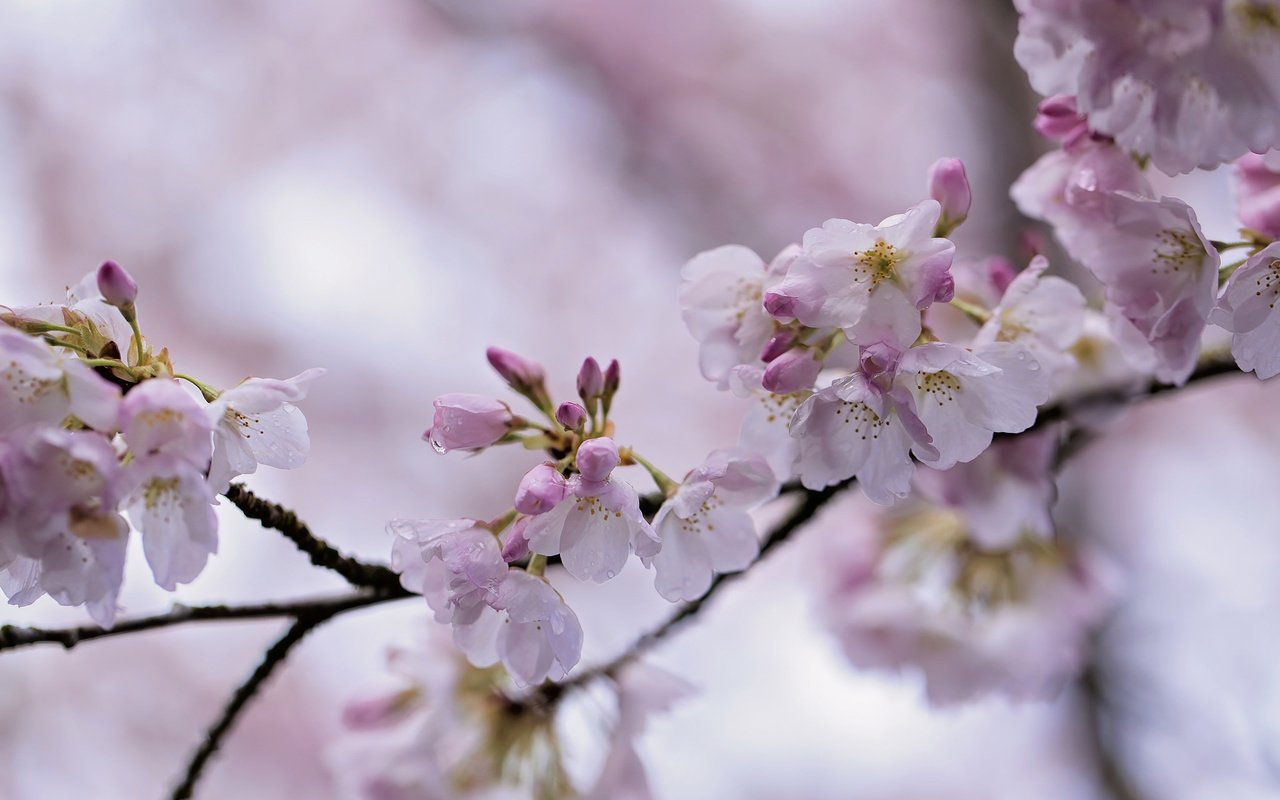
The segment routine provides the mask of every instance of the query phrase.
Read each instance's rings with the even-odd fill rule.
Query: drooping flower
[[[707,592],[714,574],[744,570],[759,554],[759,540],[749,510],[777,495],[778,482],[763,457],[740,450],[717,450],[710,454],[704,463],[689,473],[672,497],[663,504],[654,519],[654,527],[662,542],[662,549],[648,561],[656,570],[655,587],[669,601],[697,599]]]
[[[568,482],[569,495],[552,509],[533,518],[525,532],[531,552],[549,556],[560,555],[563,565],[574,577],[599,583],[615,577],[622,569],[631,550],[644,559],[656,555],[660,546],[659,539],[640,511],[638,495],[631,486],[611,477],[612,470],[619,462],[617,447],[610,439],[602,437],[586,441],[578,448],[577,463],[580,473],[571,477]]]
[[[108,626],[114,621],[117,596],[122,582],[129,527],[117,510],[122,490],[121,472],[116,451],[107,437],[93,432],[40,428],[28,430],[6,449],[0,462],[0,473],[5,489],[5,521],[0,526],[0,565],[7,573],[8,580],[1,581],[14,604],[25,605],[45,593],[61,604],[71,606],[85,605],[95,621]]]
[[[1041,94],[1074,96],[1091,129],[1115,138],[1125,149],[1150,156],[1156,166],[1170,174],[1215,167],[1251,151],[1262,152],[1280,145],[1280,8],[1273,0],[1180,0],[1163,2],[1123,0],[1017,0],[1022,17],[1014,54]]]
[[[511,430],[514,420],[511,410],[505,403],[489,397],[470,394],[455,393],[439,396],[433,403],[435,409],[432,427],[422,435],[440,454],[452,450],[476,450],[488,447],[496,443]]]
[[[887,326],[901,342],[911,343],[920,333],[920,312],[937,300],[948,301],[955,287],[949,273],[955,248],[951,241],[933,236],[943,209],[936,200],[926,200],[900,215],[891,217],[874,226],[835,218],[805,233],[801,251],[790,265],[784,280],[765,295],[765,307],[779,320],[795,319],[812,328],[842,328],[852,342],[867,345],[879,339]]]
[[[80,359],[11,328],[0,327],[0,431],[8,432],[30,425],[59,426],[71,415],[89,427],[108,433],[115,431],[121,392],[115,385],[98,375]]]
[[[309,452],[310,443],[305,416],[295,404],[305,398],[311,382],[325,373],[323,369],[312,369],[286,380],[251,378],[222,393],[208,405],[207,411],[214,426],[214,446],[209,478],[216,491],[224,491],[234,477],[254,473],[260,464],[280,469],[295,469],[303,464]]]
[[[1064,541],[1053,530],[1048,506],[1054,495],[1047,470],[1052,449],[1043,441],[1030,443],[1036,454],[1008,453],[1006,447],[1024,445],[1021,441],[1000,443],[974,461],[943,472],[920,470],[920,495],[883,514],[877,535],[846,538],[824,549],[822,567],[826,576],[821,612],[848,659],[858,667],[893,670],[914,669],[923,673],[927,697],[936,704],[950,704],[993,693],[1020,699],[1052,697],[1086,663],[1090,636],[1115,597],[1111,565],[1084,543]]]
[[[142,534],[144,552],[158,584],[169,591],[196,578],[217,548],[217,520],[212,506],[216,498],[205,474],[212,456],[212,423],[204,406],[173,380],[149,379],[131,390],[121,405],[121,429],[132,456],[124,475],[128,488],[125,506],[129,517]]]
[[[1209,317],[1210,321],[1232,332],[1232,352],[1240,368],[1246,372],[1253,371],[1259,379],[1268,379],[1280,373],[1280,314],[1276,310],[1277,300],[1280,296],[1280,241],[1269,245],[1253,256],[1232,274],[1221,297]]]
[[[1078,257],[1105,285],[1108,310],[1119,342],[1139,360],[1155,357],[1157,378],[1169,383],[1182,384],[1194,368],[1205,323],[1216,298],[1219,262],[1218,252],[1204,237],[1192,208],[1175,198],[1150,199],[1123,192],[1104,194],[1097,198],[1103,210],[1103,218],[1081,237]]]
[[[722,389],[727,388],[730,370],[737,365],[757,363],[763,348],[778,328],[763,306],[763,294],[779,282],[798,250],[793,246],[785,249],[768,265],[750,249],[737,245],[727,245],[698,254],[683,267],[679,301],[684,321],[694,338],[700,342],[700,367],[704,377],[717,383]]]
[[[397,537],[393,547],[392,566],[400,575],[404,588],[423,594],[439,622],[452,624],[456,643],[475,666],[489,666],[501,660],[518,685],[538,685],[548,677],[563,678],[579,660],[583,633],[577,618],[548,583],[519,569],[509,569],[494,533],[477,520],[393,520],[387,528]]]

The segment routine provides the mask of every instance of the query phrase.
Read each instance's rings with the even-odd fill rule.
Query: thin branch
[[[172,800],[189,800],[210,759],[219,749],[223,740],[249,702],[279,665],[283,664],[291,650],[313,629],[333,617],[333,612],[309,612],[298,617],[283,636],[265,654],[262,661],[244,683],[237,688],[218,719],[208,731],[192,756],[181,781],[172,794]]]
[[[1104,677],[1095,659],[1077,679],[1077,687],[1081,697],[1086,728],[1085,733],[1098,773],[1098,782],[1111,800],[1143,800],[1142,796],[1128,777],[1114,754],[1113,729],[1108,725],[1106,717],[1108,702]]]
[[[345,556],[333,546],[313,534],[307,525],[292,511],[278,504],[259,498],[242,484],[232,484],[224,496],[247,517],[258,521],[266,528],[277,530],[294,543],[299,550],[307,555],[313,565],[334,571],[354,586],[394,592],[400,586],[398,575],[386,566],[366,563],[352,557]]]
[[[327,619],[349,611],[390,601],[417,596],[397,586],[395,591],[364,591],[316,600],[234,606],[223,605],[190,607],[178,605],[166,613],[119,622],[110,629],[91,625],[61,629],[49,629],[8,625],[0,626],[0,651],[22,648],[42,643],[58,643],[68,650],[85,641],[201,621],[220,621],[321,616]]]

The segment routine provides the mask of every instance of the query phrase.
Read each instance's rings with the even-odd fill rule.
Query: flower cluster
[[[111,261],[69,291],[67,303],[6,310],[0,336],[0,550],[0,586],[12,604],[26,605],[46,594],[63,605],[85,605],[97,622],[111,625],[122,581],[130,522],[141,532],[143,550],[157,583],[169,591],[196,578],[217,546],[216,493],[225,490],[233,477],[254,472],[259,464],[291,469],[302,464],[309,446],[305,419],[293,403],[301,399],[317,369],[287,381],[251,379],[223,393],[174,371],[166,349],[155,353],[139,331],[135,303],[138,288],[128,273]],[[185,390],[179,378],[196,387],[198,394]]]
[[[518,443],[527,449],[545,451],[548,459],[530,468],[515,488],[513,508],[494,519],[392,520],[388,529],[395,537],[391,564],[408,590],[424,594],[438,622],[452,624],[455,641],[475,666],[486,667],[501,662],[517,686],[534,686],[549,678],[562,680],[579,661],[583,634],[578,619],[543,575],[552,557],[576,580],[601,583],[618,576],[632,554],[654,570],[657,590],[669,600],[693,600],[707,591],[714,573],[744,570],[757,556],[760,546],[749,510],[778,494],[778,483],[763,457],[738,449],[716,451],[678,484],[633,450],[616,444],[610,412],[621,381],[617,360],[602,369],[594,358],[586,358],[577,376],[578,401],[552,402],[542,367],[505,350],[490,348],[488,361],[515,393],[525,398],[544,419],[540,422],[517,416],[505,402],[479,395],[445,394],[434,400],[434,419],[424,437],[440,453]],[[619,467],[644,466],[665,496],[650,524],[635,488],[616,474]]]
[[[1280,4],[1272,0],[1016,0],[1022,18],[1014,53],[1041,94],[1073,96],[1090,129],[1114,138],[1122,148],[1149,156],[1158,168],[1171,174],[1218,166],[1252,151],[1258,153],[1280,147]]]
[[[643,800],[653,797],[634,743],[651,716],[668,710],[692,692],[685,682],[646,664],[632,665],[586,704],[533,702],[507,695],[501,668],[478,668],[459,658],[443,643],[428,635],[420,646],[392,649],[389,663],[400,684],[394,690],[349,703],[343,716],[345,734],[331,753],[332,767],[340,782],[341,796],[355,800],[414,800],[427,797],[490,797],[494,791],[522,791],[520,796],[542,798],[582,797],[586,800],[606,800],[623,796]],[[560,729],[566,717],[582,717],[594,727],[602,728],[608,740],[601,767],[589,785],[577,791],[565,767]]]
[[[1050,697],[1083,666],[1090,636],[1115,598],[1113,569],[1101,555],[1055,530],[1050,510],[1054,497],[1050,466],[1055,440],[1051,432],[998,443],[974,461],[947,471],[919,470],[912,499],[880,514],[878,537],[842,541],[824,551],[820,613],[852,663],[862,667],[898,670],[912,666],[922,671],[928,696],[934,703],[954,703],[996,691],[1015,698]]]
[[[939,470],[976,458],[991,442],[994,433],[1019,433],[1034,424],[1037,408],[1049,399],[1063,371],[1077,367],[1071,350],[1082,340],[1086,303],[1077,288],[1059,278],[1043,276],[1048,263],[1039,257],[1020,275],[1004,262],[997,275],[972,264],[954,264],[955,246],[945,236],[966,219],[972,198],[963,166],[956,159],[943,159],[930,171],[930,198],[874,226],[835,218],[810,231],[767,266],[743,248],[729,245],[697,256],[685,267],[680,297],[686,324],[700,342],[703,375],[758,402],[744,424],[742,446],[765,456],[779,478],[797,475],[806,488],[817,489],[856,477],[867,497],[889,504],[909,493],[915,460]]]

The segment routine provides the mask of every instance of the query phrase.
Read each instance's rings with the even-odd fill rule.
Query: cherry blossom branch
[[[219,749],[223,740],[249,702],[278,667],[283,664],[292,649],[312,630],[333,617],[332,613],[309,612],[298,616],[284,635],[268,649],[262,660],[247,680],[237,688],[217,720],[209,730],[191,758],[181,781],[171,794],[172,800],[187,800],[191,798],[208,762]]]
[[[248,518],[259,521],[262,526],[280,532],[308,557],[313,565],[336,572],[353,586],[393,592],[401,589],[398,575],[386,566],[366,563],[353,557],[345,556],[336,548],[313,534],[307,525],[292,511],[278,504],[259,498],[242,484],[233,484],[223,495]]]
[[[189,607],[178,605],[166,613],[122,621],[110,629],[92,625],[60,629],[50,629],[8,625],[0,626],[0,651],[18,649],[43,643],[56,643],[70,649],[85,641],[196,622],[283,618],[313,618],[329,619],[349,611],[415,596],[398,586],[394,591],[364,591],[316,600],[234,606],[222,605]]]
[[[722,587],[743,576],[771,552],[814,518],[831,499],[855,483],[853,478],[820,490],[806,492],[796,508],[763,539],[757,560],[740,572],[717,574],[707,591],[701,598],[685,604],[663,623],[639,638],[628,649],[611,661],[584,671],[565,682],[547,687],[526,701],[530,704],[552,702],[567,690],[582,686],[600,677],[615,677],[629,664],[659,644],[700,612]]]

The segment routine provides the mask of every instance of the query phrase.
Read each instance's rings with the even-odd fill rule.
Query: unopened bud
[[[784,330],[774,335],[765,346],[760,355],[760,359],[765,363],[771,362],[790,349],[795,337],[792,331]]]
[[[461,449],[467,450],[480,449],[494,444],[509,432],[515,420],[508,406],[498,400],[484,396],[467,394],[445,394],[434,400],[434,414],[432,427],[422,436],[440,453]]]
[[[136,301],[138,288],[136,282],[128,272],[114,261],[107,260],[99,267],[97,273],[97,283],[100,294],[107,303],[122,310],[131,309]]]
[[[937,236],[945,236],[966,220],[972,201],[971,191],[963,163],[957,158],[941,158],[930,167],[928,180],[930,196],[941,204],[942,211],[937,228]]]
[[[522,559],[529,555],[529,543],[525,533],[530,521],[530,517],[521,517],[514,523],[501,553],[505,562],[511,563]]]
[[[821,363],[811,350],[796,348],[785,352],[770,363],[763,375],[762,382],[765,389],[776,394],[789,394],[799,391],[812,388],[821,368]]]
[[[592,357],[588,357],[584,361],[577,376],[577,390],[580,396],[590,407],[603,394],[604,386],[604,378],[603,373],[597,361]]]
[[[583,478],[592,481],[602,481],[608,478],[612,471],[619,463],[620,457],[617,445],[612,439],[605,437],[587,440],[580,445],[576,457],[576,465]]]
[[[566,401],[559,406],[556,412],[556,419],[567,429],[572,431],[578,430],[584,426],[588,416],[586,409],[580,404],[570,401]]]
[[[567,497],[569,490],[565,479],[553,465],[545,463],[533,467],[521,480],[517,489],[514,506],[520,513],[534,515],[546,513]]]

